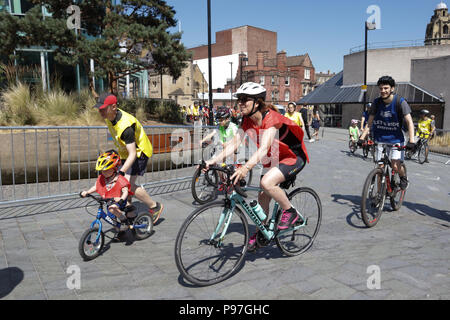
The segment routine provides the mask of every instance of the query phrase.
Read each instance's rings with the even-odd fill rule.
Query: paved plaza
[[[311,249],[302,255],[290,258],[283,256],[275,245],[247,255],[244,266],[241,271],[231,278],[214,286],[198,288],[187,283],[181,278],[174,261],[174,244],[177,233],[185,218],[196,208],[190,190],[190,181],[178,181],[174,190],[168,185],[166,192],[152,192],[155,200],[164,203],[165,209],[150,238],[135,242],[131,234],[116,244],[106,237],[107,246],[102,255],[90,262],[83,262],[78,253],[78,243],[82,234],[94,219],[88,212],[95,213],[96,207],[85,208],[86,199],[73,199],[0,208],[0,298],[8,300],[27,299],[219,299],[450,299],[450,166],[449,157],[431,153],[429,164],[420,165],[415,160],[406,162],[410,183],[403,206],[399,212],[392,212],[388,202],[385,206],[385,211],[379,223],[372,229],[365,228],[360,216],[361,193],[366,176],[374,166],[370,159],[363,159],[359,149],[355,155],[349,155],[346,130],[326,129],[322,139],[314,143],[306,142],[311,161],[297,179],[296,186],[312,187],[320,196],[323,208],[323,218],[319,234]],[[79,289],[69,289],[74,268],[80,270],[81,280]],[[380,287],[374,288],[367,284],[374,273],[374,269],[380,272]]]

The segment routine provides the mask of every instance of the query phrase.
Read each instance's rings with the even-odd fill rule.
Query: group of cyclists
[[[257,149],[242,166],[237,167],[231,179],[235,184],[241,181],[258,163],[263,163],[263,169],[259,184],[263,190],[258,196],[258,200],[265,213],[269,212],[269,205],[272,199],[278,202],[282,210],[281,217],[278,223],[278,230],[284,230],[293,225],[300,217],[297,209],[293,207],[286,194],[279,186],[282,182],[296,177],[310,161],[304,140],[304,124],[302,117],[294,114],[295,104],[289,104],[287,117],[280,114],[278,108],[266,102],[266,89],[259,83],[247,82],[240,87],[235,94],[242,121],[239,126],[231,121],[233,111],[226,107],[218,108],[216,115],[219,123],[218,135],[224,149],[205,162],[204,173],[212,166],[221,163],[236,152],[247,135],[256,145]],[[129,204],[133,194],[148,205],[156,220],[162,212],[162,205],[152,200],[141,187],[137,187],[135,183],[136,176],[145,173],[146,160],[151,156],[151,146],[139,122],[132,116],[117,108],[117,101],[113,95],[106,95],[97,105],[109,128],[119,152],[111,151],[100,156],[96,168],[102,173],[95,186],[82,194],[97,192],[104,196],[111,193],[117,200],[115,207],[122,209]],[[395,94],[395,80],[388,76],[384,76],[377,81],[380,95],[373,103],[367,114],[367,125],[361,126],[362,132],[358,137],[357,143],[361,146],[370,130],[377,145],[376,156],[379,161],[384,147],[392,151],[391,159],[393,167],[400,174],[400,186],[404,191],[408,185],[408,179],[401,166],[404,151],[398,151],[393,145],[406,145],[408,149],[415,149],[414,125],[411,115],[411,109],[406,100]],[[431,135],[434,129],[425,109],[422,113],[418,134]],[[258,246],[255,233],[249,240],[249,251],[256,250]],[[125,219],[114,207],[112,212],[116,214],[118,219]],[[214,132],[204,138],[200,143],[211,140]],[[409,140],[406,144],[403,129],[408,128],[407,133]],[[352,128],[357,130],[356,123],[352,123]],[[120,188],[113,188],[116,183],[120,184]]]

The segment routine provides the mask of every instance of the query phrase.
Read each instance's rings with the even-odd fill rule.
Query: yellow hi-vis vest
[[[122,159],[127,159],[128,153],[125,142],[121,140],[121,136],[125,129],[135,124],[135,137],[137,157],[139,158],[143,152],[149,159],[152,155],[153,150],[152,145],[141,124],[135,117],[128,113],[118,108],[122,114],[121,119],[113,126],[110,120],[105,119],[105,121],[111,134],[113,138],[114,143],[118,149],[119,154]]]

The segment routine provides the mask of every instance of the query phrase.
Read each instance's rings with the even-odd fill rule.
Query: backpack
[[[404,118],[403,110],[402,109],[401,105],[403,100],[405,100],[404,98],[396,94],[394,97],[394,100],[396,96],[397,97],[396,102],[396,111],[399,118],[399,119],[403,119],[400,122],[400,127],[404,132],[408,132],[408,126]],[[373,104],[377,109],[380,102],[381,98],[377,98]],[[376,108],[376,112],[378,111]]]

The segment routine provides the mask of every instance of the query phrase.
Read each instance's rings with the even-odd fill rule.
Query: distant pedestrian
[[[299,105],[298,108],[298,112],[301,114],[304,125],[304,131],[306,131],[306,133],[310,142],[312,142],[311,136],[309,131],[310,125],[308,119],[308,110],[303,105]]]
[[[432,131],[430,136],[430,140],[431,140],[435,137],[436,133],[435,119],[435,115],[431,115],[430,118],[432,121],[431,120]]]
[[[321,119],[320,118],[319,112],[318,110],[313,113],[312,126],[313,130],[314,128],[314,132],[312,136],[313,141],[319,141],[319,135],[320,123]]]
[[[294,102],[289,102],[287,109],[287,112],[283,115],[286,117],[291,120],[303,129],[304,127],[304,125],[302,117],[300,113],[296,111],[296,103]]]

